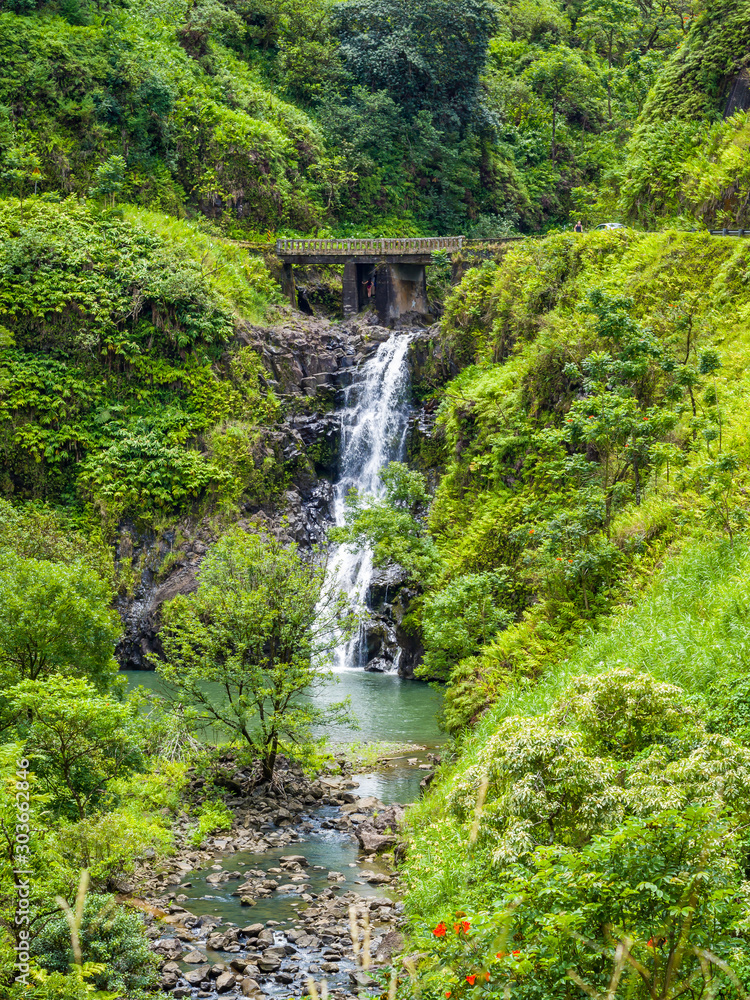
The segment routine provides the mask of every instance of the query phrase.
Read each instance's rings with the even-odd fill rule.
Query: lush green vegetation
[[[173,214],[200,212],[232,233],[370,231],[402,232],[459,231],[478,236],[566,223],[571,211],[590,219],[622,209],[642,221],[684,210],[677,175],[702,141],[701,154],[726,146],[713,172],[712,197],[721,201],[721,183],[731,161],[732,135],[711,133],[748,48],[744,5],[715,4],[538,0],[528,3],[471,0],[457,9],[442,0],[405,4],[398,0],[306,0],[291,8],[278,0],[213,0],[195,5],[120,0],[95,7],[86,0],[6,0],[1,11],[0,184],[19,197],[43,192],[45,197],[90,196],[105,204],[125,201]],[[687,209],[709,214],[706,192],[696,190]],[[685,167],[685,191],[700,172],[695,161]],[[626,164],[625,143],[633,137]]]
[[[438,341],[414,388],[438,421],[411,464],[389,467],[377,502],[353,495],[340,539],[369,541],[378,562],[399,564],[415,597],[400,627],[425,646],[421,676],[446,684],[445,721],[451,741],[431,792],[410,814],[404,871],[413,950],[423,957],[397,987],[403,997],[651,998],[743,996],[750,981],[747,899],[750,746],[748,484],[749,246],[687,230],[748,223],[750,112],[723,113],[750,51],[748,3],[632,0],[299,0],[105,0],[0,0],[0,808],[0,993],[49,1000],[145,998],[158,981],[141,918],[112,896],[140,859],[169,854],[178,813],[190,809],[189,844],[231,827],[232,815],[217,797],[191,802],[186,772],[191,760],[211,774],[211,753],[193,738],[195,726],[222,726],[271,779],[279,751],[308,754],[319,713],[306,699],[341,606],[333,593],[322,615],[323,570],[274,538],[227,529],[241,504],[271,505],[290,479],[277,427],[284,410],[244,332],[271,319],[282,300],[270,247],[274,234],[545,234],[477,267],[448,295],[449,258],[434,258],[430,294],[446,301]],[[195,590],[164,609],[165,670],[181,708],[122,692],[113,655],[121,627],[112,602],[134,583],[123,535],[116,566],[111,542],[123,524],[154,530],[210,514],[220,526]],[[28,931],[33,970],[30,988],[12,987],[20,855],[29,859]],[[654,232],[562,233],[576,217],[590,225],[617,217]],[[29,792],[28,842],[14,841],[19,779]],[[77,942],[55,898],[76,909]]]
[[[475,928],[465,941],[452,934],[429,950],[435,955],[424,974],[435,997],[440,987],[469,992],[464,976],[489,972],[494,988],[507,982],[524,995],[568,995],[574,981],[604,992],[621,958],[622,989],[638,991],[659,982],[669,995],[688,984],[701,991],[718,977],[731,993],[736,984],[704,956],[715,955],[745,983],[748,948],[744,918],[747,787],[746,596],[749,564],[746,545],[693,541],[662,570],[643,596],[599,633],[582,638],[533,685],[516,684],[460,744],[460,757],[427,801],[412,814],[408,901],[419,936],[425,940],[439,920],[450,925],[457,910]]]
[[[589,995],[679,996],[685,991],[741,996],[747,980],[748,944],[743,900],[747,865],[748,662],[747,433],[747,249],[742,242],[674,232],[644,236],[622,231],[579,237],[565,235],[513,248],[501,262],[472,269],[447,303],[439,347],[421,374],[420,394],[440,401],[434,440],[421,453],[424,473],[439,484],[431,501],[417,472],[391,466],[382,501],[351,504],[346,535],[370,539],[380,562],[398,562],[423,592],[411,615],[427,649],[422,674],[448,679],[445,715],[454,742],[429,796],[411,812],[405,873],[415,946],[427,955],[418,972],[419,988],[428,997],[512,994],[533,997]]]
[[[0,553],[4,622],[0,659],[2,674],[2,740],[0,744],[0,986],[3,996],[61,1000],[94,995],[102,1000],[145,1000],[158,984],[158,961],[151,951],[142,914],[112,897],[141,861],[151,857],[155,864],[174,851],[174,825],[190,811],[186,842],[199,848],[209,833],[232,828],[232,817],[212,779],[225,774],[212,747],[193,738],[206,716],[228,738],[238,737],[238,760],[261,763],[266,779],[272,779],[278,754],[285,752],[310,761],[322,759],[309,727],[348,713],[345,704],[317,710],[305,697],[324,675],[315,669],[330,642],[332,622],[343,624],[339,594],[323,587],[323,569],[263,534],[227,533],[209,555],[197,595],[175,599],[166,616],[164,679],[173,681],[185,703],[184,710],[138,690],[125,698],[112,660],[119,629],[110,610],[115,580],[106,546],[79,533],[64,517],[28,504],[17,509],[3,503]],[[200,768],[203,794],[192,798],[186,776],[189,763]],[[31,954],[26,980],[16,980],[15,948]],[[199,681],[219,678],[229,697],[207,696]],[[74,913],[75,934],[61,908],[60,899]],[[328,601],[329,615],[318,618],[315,609]]]
[[[664,215],[681,221],[683,226],[694,226],[696,218],[713,226],[744,227],[747,223],[747,163],[740,150],[746,148],[747,112],[741,111],[722,121],[729,93],[727,82],[734,79],[743,66],[750,39],[747,4],[717,2],[700,11],[686,40],[665,66],[647,100],[630,142],[626,164],[621,176],[623,208],[631,219],[648,226]]]
[[[511,250],[500,265],[488,264],[472,270],[449,300],[441,330],[442,348],[423,374],[420,389],[440,399],[435,441],[430,450],[441,477],[426,519],[425,485],[414,472],[392,474],[383,500],[374,505],[352,503],[349,532],[369,537],[379,561],[398,561],[424,588],[422,607],[413,610],[414,627],[422,620],[427,653],[423,674],[451,680],[445,709],[449,728],[457,730],[475,718],[511,684],[536,681],[547,665],[560,658],[575,635],[592,627],[647,580],[666,552],[686,537],[726,537],[732,545],[748,519],[745,495],[747,444],[742,414],[747,392],[743,317],[749,306],[744,278],[748,251],[744,244],[689,233],[639,236],[620,231],[583,237],[559,236]],[[466,628],[453,646],[440,634],[439,621],[460,615]],[[445,366],[452,363],[464,370],[443,386]]]
[[[71,198],[57,205],[6,200],[0,208],[2,286],[0,316],[6,341],[0,353],[0,445],[3,494],[19,499],[45,500],[90,512],[111,528],[124,514],[149,519],[208,500],[215,505],[235,502],[244,492],[261,496],[274,485],[264,431],[274,420],[278,402],[265,387],[260,359],[250,348],[238,347],[231,342],[242,321],[259,318],[279,294],[264,264],[241,250],[216,243],[196,226],[133,209],[123,215],[101,212]]]

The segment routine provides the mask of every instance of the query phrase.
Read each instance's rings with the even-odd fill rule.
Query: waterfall
[[[361,496],[376,496],[383,492],[379,477],[382,468],[390,462],[404,458],[409,412],[408,392],[409,378],[406,356],[411,335],[401,333],[393,335],[379,347],[375,356],[358,369],[358,379],[346,390],[341,418],[340,477],[334,489],[334,516],[336,525],[344,525],[345,500],[350,490],[355,486]],[[355,548],[344,545],[334,550],[328,569],[354,606],[362,607],[373,572],[372,551],[368,548]],[[334,655],[333,669],[338,672],[347,669],[364,667],[366,655],[363,630],[360,634],[336,648]]]

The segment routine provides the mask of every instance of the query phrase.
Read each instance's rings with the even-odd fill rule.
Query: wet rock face
[[[245,505],[239,526],[261,527],[305,550],[323,544],[332,519],[333,482],[338,478],[341,426],[338,408],[342,389],[351,383],[358,366],[376,352],[379,344],[391,336],[391,331],[373,324],[372,317],[340,323],[290,313],[289,320],[269,328],[246,326],[239,338],[260,352],[272,387],[286,403],[287,417],[268,432],[268,444],[291,471],[291,485],[275,505]],[[125,629],[116,654],[122,669],[152,669],[162,652],[158,637],[161,605],[178,594],[194,593],[202,557],[217,538],[208,522],[190,523],[186,519],[160,535],[140,532],[133,524],[122,524],[115,558],[133,570],[128,592],[115,601]],[[401,676],[411,677],[423,654],[420,646],[402,625],[414,593],[396,570],[384,570],[374,576],[367,599],[371,614],[364,624],[365,670],[384,672],[397,670]],[[417,334],[410,349],[410,362],[420,378],[434,353],[435,330]]]
[[[271,377],[271,385],[286,404],[287,417],[267,433],[267,442],[280,462],[288,463],[293,482],[276,505],[245,505],[239,524],[262,525],[273,534],[308,549],[323,543],[331,519],[332,481],[337,475],[341,419],[335,411],[338,390],[351,382],[356,366],[376,351],[379,344],[390,336],[390,331],[361,322],[337,324],[290,314],[289,321],[270,328],[245,327],[239,339],[258,350]],[[195,592],[199,567],[207,548],[218,539],[208,522],[196,524],[184,520],[158,536],[153,532],[143,532],[131,523],[122,523],[115,555],[118,562],[132,573],[127,592],[118,597],[116,605],[123,621],[124,634],[116,652],[122,669],[151,669],[161,652],[158,636],[161,605],[178,594]]]
[[[258,327],[247,325],[240,334],[240,340],[258,350],[271,377],[273,388],[283,396],[305,397],[331,405],[335,402],[335,390],[351,384],[354,368],[378,349],[378,345],[392,335],[390,331],[362,318],[343,323],[332,323],[327,320],[290,314],[289,320],[271,327]]]
[[[158,537],[152,532],[141,533],[132,525],[121,525],[115,558],[122,564],[129,565],[135,576],[130,593],[118,597],[115,603],[123,623],[123,637],[118,645],[116,655],[122,669],[132,670],[153,669],[155,661],[163,652],[158,638],[161,606],[178,594],[189,594],[197,589],[200,565],[207,550],[219,537],[208,520],[196,524],[181,522]],[[293,485],[275,505],[261,508],[248,504],[236,525],[247,530],[261,527],[288,542],[296,542],[303,551],[324,543],[331,518],[332,485],[326,480],[314,479],[307,490]]]
[[[363,669],[373,672],[392,672],[395,668],[403,678],[413,678],[415,669],[422,660],[423,648],[419,640],[408,632],[403,623],[412,602],[417,595],[417,591],[408,586],[403,571],[397,567],[388,567],[373,574],[366,599],[370,615],[363,625],[364,638],[363,645],[366,657]]]
[[[148,658],[162,654],[158,638],[158,610],[164,602],[170,600],[179,593],[188,594],[197,588],[196,573],[207,545],[199,536],[194,539],[183,538],[177,525],[159,536],[152,532],[140,532],[133,524],[122,524],[115,555],[120,564],[129,565],[137,576],[131,594],[119,595],[114,601],[123,622],[123,637],[117,647],[117,658],[124,669],[151,669],[153,665]]]

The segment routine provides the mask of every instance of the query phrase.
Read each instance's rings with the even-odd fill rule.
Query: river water
[[[437,749],[444,738],[438,726],[437,717],[442,701],[442,694],[425,683],[403,680],[395,674],[369,673],[360,669],[349,669],[333,674],[328,682],[316,690],[312,697],[315,703],[323,705],[349,698],[358,727],[326,726],[325,734],[333,746],[358,743],[366,746],[379,741],[401,744],[416,744],[428,750]],[[359,777],[362,795],[374,795],[386,802],[408,802],[416,798],[423,773],[405,763],[407,759],[425,759],[425,752],[403,754],[396,765]],[[158,695],[164,691],[157,671],[127,671],[127,678],[131,688],[141,685]],[[229,738],[216,730],[209,735],[218,743]]]
[[[349,698],[358,727],[329,726],[325,733],[333,747],[355,743],[366,747],[378,741],[421,748],[392,751],[389,763],[352,778],[358,783],[357,796],[374,796],[386,804],[412,802],[419,795],[419,784],[426,771],[418,766],[442,743],[437,718],[443,696],[425,683],[403,680],[395,673],[370,673],[364,670],[362,634],[335,650],[332,675],[309,695],[316,704],[323,705]],[[355,487],[363,497],[381,493],[380,472],[389,461],[402,458],[409,416],[407,355],[409,334],[394,334],[360,370],[352,386],[347,390],[341,412],[342,430],[341,474],[334,493],[334,516],[336,524],[344,524],[346,494]],[[362,856],[354,836],[326,822],[326,807],[319,809],[314,826],[293,847],[293,853],[306,856],[311,892],[318,893],[330,885],[327,872],[334,870],[345,876],[340,890],[352,889],[361,895],[382,894],[383,890],[367,885],[360,877]],[[241,925],[247,918],[230,884],[214,885],[207,881],[213,869],[190,872],[188,884],[181,889],[183,905],[197,916],[208,914]],[[340,546],[332,555],[329,571],[356,606],[363,603],[372,574],[372,554],[368,549]],[[287,846],[270,849],[262,854],[240,852],[216,858],[214,868],[276,872],[280,856],[291,852]],[[294,896],[274,893],[254,906],[252,920],[280,922],[281,927],[293,925],[300,903]],[[159,694],[161,685],[158,672],[136,671],[127,673],[130,687],[141,685]],[[221,742],[222,734],[214,731],[210,739]]]

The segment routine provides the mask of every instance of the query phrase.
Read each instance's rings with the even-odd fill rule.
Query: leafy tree
[[[630,760],[655,743],[674,741],[678,736],[695,738],[699,727],[694,710],[688,705],[684,690],[674,685],[658,682],[650,674],[636,671],[631,668],[617,668],[592,676],[583,676],[573,680],[564,698],[560,700],[551,713],[558,722],[569,725],[576,724],[583,732],[590,747],[594,753]]]
[[[25,751],[57,811],[62,814],[70,813],[81,819],[100,801],[108,781],[132,770],[141,763],[136,726],[130,706],[98,695],[95,688],[83,678],[49,676],[41,680],[23,680],[8,691],[7,696],[19,719],[19,732],[24,741]]]
[[[698,375],[716,375],[722,365],[719,353],[714,349],[705,349],[698,354]],[[722,451],[722,415],[715,378],[714,377],[713,385],[709,388],[704,397],[711,408],[710,412],[718,424],[718,452]]]
[[[5,152],[4,164],[0,170],[0,180],[4,181],[7,186],[16,193],[20,201],[20,213],[23,220],[23,198],[27,190],[33,186],[35,194],[39,183],[42,181],[41,162],[36,154],[24,148],[15,147]]]
[[[425,655],[423,665],[419,667],[420,674],[432,678],[447,679],[453,665],[464,657],[474,655],[500,631],[508,626],[513,620],[512,612],[502,607],[503,598],[508,596],[509,582],[508,574],[499,569],[491,572],[462,575],[428,596],[425,600],[422,616]]]
[[[300,0],[292,6],[282,0],[241,0],[237,7],[246,25],[245,31],[248,41],[260,48],[268,55],[275,54],[276,70],[275,77],[280,85],[294,98],[309,102],[321,99],[339,83],[343,74],[337,40],[331,29],[331,0]]]
[[[443,124],[453,128],[466,124],[476,112],[479,101],[479,77],[485,62],[488,44],[495,21],[494,7],[486,0],[468,0],[458,6],[446,0],[416,0],[408,4],[400,0],[347,0],[336,8],[335,27],[340,38],[342,55],[357,81],[374,90],[386,90],[411,116],[422,110],[429,110]]]
[[[382,471],[383,496],[363,498],[353,489],[347,498],[344,526],[330,530],[329,538],[336,543],[365,543],[372,546],[375,566],[394,564],[401,566],[412,579],[423,584],[433,577],[439,566],[438,550],[427,529],[425,519],[430,500],[424,476],[402,463],[392,462]]]
[[[0,668],[5,686],[24,680],[36,681],[59,673],[88,678],[99,691],[105,691],[111,686],[118,669],[112,653],[120,632],[119,616],[109,607],[111,597],[108,584],[86,563],[78,560],[66,565],[43,559],[17,557],[7,551],[0,554]]]
[[[623,796],[615,781],[616,769],[613,761],[593,756],[586,750],[582,737],[573,731],[556,726],[547,719],[511,717],[500,724],[482,749],[481,760],[470,768],[454,783],[450,793],[450,808],[459,819],[468,823],[474,815],[478,816],[478,844],[491,850],[494,864],[509,863],[528,856],[538,845],[558,843],[574,846],[586,843],[594,832],[620,821],[624,814]],[[484,784],[486,796],[478,810],[479,791]]]
[[[654,398],[659,380],[665,380],[676,392],[667,394],[670,398],[681,394],[674,376],[675,364],[650,332],[641,328],[630,315],[631,301],[625,298],[609,296],[597,289],[590,292],[582,310],[596,316],[596,332],[609,349],[591,352],[579,365],[568,365],[566,371],[570,378],[582,378],[584,396],[573,403],[566,419],[568,441],[573,445],[593,445],[599,457],[599,477],[604,500],[604,527],[608,534],[618,489],[632,470],[636,502],[640,504],[644,472],[653,461],[653,446],[664,438],[677,422],[677,414],[668,406],[647,406]],[[570,472],[581,472],[585,469],[576,458],[568,466]]]
[[[581,475],[585,483],[579,487],[550,498],[555,514],[537,527],[529,529],[528,540],[530,551],[528,561],[530,582],[553,601],[562,602],[569,600],[572,592],[580,594],[586,614],[597,607],[591,602],[606,586],[621,559],[620,551],[601,533],[606,524],[606,506],[600,489],[588,483],[592,471],[585,462],[578,462],[577,457],[562,463],[569,476]]]
[[[598,837],[576,856],[560,847],[538,852],[538,869],[529,882],[528,916],[542,904],[547,914],[537,934],[521,915],[526,938],[542,941],[557,926],[556,954],[551,976],[566,965],[573,968],[575,981],[588,981],[594,976],[603,987],[617,965],[616,948],[623,942],[627,950],[619,967],[652,996],[674,996],[694,989],[700,994],[715,977],[727,973],[727,960],[732,961],[742,906],[738,893],[739,875],[733,831],[710,807],[689,808],[682,812],[666,810],[644,822],[633,819],[609,835]],[[577,920],[566,922],[565,914],[585,899]],[[603,967],[601,948],[609,960]],[[733,982],[730,968],[726,984]],[[551,958],[548,943],[543,952]]]
[[[748,471],[736,453],[731,452],[718,455],[715,459],[705,462],[693,469],[684,477],[697,492],[704,518],[711,528],[726,533],[732,546],[738,532],[745,528],[750,518],[750,510],[746,499]]]
[[[576,51],[561,46],[540,55],[528,70],[527,75],[530,85],[550,103],[552,114],[552,128],[550,154],[553,160],[557,152],[557,134],[559,118],[572,113],[574,109],[583,108],[599,92],[599,84],[596,76]]]
[[[286,548],[275,538],[236,530],[225,535],[210,551],[202,566],[197,594],[186,596],[180,595],[164,607],[161,637],[166,659],[160,671],[174,691],[174,696],[192,707],[197,724],[218,724],[245,741],[262,764],[264,779],[272,779],[277,756],[287,742],[309,741],[312,727],[346,717],[348,708],[343,702],[321,710],[304,697],[330,676],[321,668],[323,659],[336,646],[342,628],[345,632],[351,623],[344,595],[325,579],[325,566],[314,560],[304,562],[294,544]]]
[[[611,122],[612,116],[612,90],[613,68],[621,52],[631,47],[633,38],[639,23],[638,9],[632,0],[588,0],[585,6],[585,10],[578,24],[578,30],[584,39],[593,43],[606,60],[607,64],[606,82],[608,110],[607,117]]]
[[[125,180],[126,160],[120,155],[112,155],[103,163],[98,166],[94,175],[94,183],[90,192],[93,197],[102,199],[113,207],[117,197],[123,191]]]

